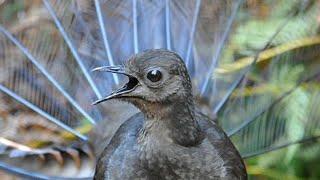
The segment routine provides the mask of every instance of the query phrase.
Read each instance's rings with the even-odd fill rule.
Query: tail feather
[[[104,23],[106,26],[106,31],[109,36],[109,41],[111,45],[111,50],[115,58],[115,62],[118,64],[126,60],[127,59],[138,50],[139,50],[137,32],[134,33],[134,28],[137,24],[137,22],[133,23],[134,18],[133,11],[133,3],[136,1],[131,1],[121,0],[119,1],[113,0],[101,2],[101,7],[104,14]],[[134,43],[134,36],[137,39]],[[94,21],[94,19],[90,19]]]
[[[105,28],[106,27],[104,23],[103,17],[101,9],[100,1],[99,0],[95,0],[95,5],[100,28],[103,40],[103,42],[107,56],[108,60],[108,65],[112,66],[115,65],[113,58],[112,53],[110,49],[110,43],[109,43],[107,34]],[[119,84],[119,80],[118,75],[114,74],[113,75],[114,82],[118,85]]]
[[[168,30],[166,31],[171,33],[172,38],[171,39],[171,49],[178,53],[185,61],[187,67],[191,76],[193,76],[195,71],[193,55],[194,41],[200,13],[201,4],[202,0],[197,0],[179,1],[175,0],[169,2],[169,9],[166,11],[170,11],[170,17],[170,31]]]
[[[96,123],[95,122],[92,117],[90,117],[86,111],[67,93],[64,89],[49,73],[45,68],[41,66],[41,65],[31,54],[27,49],[25,46],[24,46],[6,30],[2,27],[0,25],[0,31],[5,34],[7,38],[14,43],[27,57],[27,59],[31,61],[34,66],[43,74],[54,87],[58,89],[58,90],[70,103],[73,106],[86,118],[92,123]],[[30,77],[25,74],[24,74],[20,76],[23,77]],[[40,49],[40,51],[45,52],[45,50],[44,49]],[[39,45],[39,43],[37,44],[32,44],[35,46]],[[37,46],[36,48],[32,48],[34,49],[38,48]],[[32,79],[33,78],[29,79],[32,80]],[[43,52],[42,55],[44,54]]]
[[[24,169],[22,169],[18,167],[13,166],[4,162],[0,162],[0,169],[17,176],[27,179],[32,179],[36,178],[38,179],[45,180],[50,179],[50,177],[40,174],[33,172],[28,171]]]
[[[170,27],[171,25],[170,20],[171,22],[170,15],[170,2],[166,1],[150,1],[147,0],[143,1],[137,1],[137,20],[136,18],[138,36],[139,52],[150,48],[151,47],[158,48],[162,48],[171,47],[171,36],[172,36]]]
[[[1,162],[0,160],[0,169],[5,171],[22,178],[25,179],[30,179],[30,180],[34,179],[45,180],[54,179],[58,179],[65,180],[63,179],[70,180],[68,179],[85,180],[89,180],[93,178],[91,177],[75,178],[69,177],[65,178],[54,176],[42,175],[44,174],[37,173],[33,171],[26,170],[22,168],[8,164],[9,163]]]
[[[63,4],[55,4],[58,6],[55,8],[59,9],[59,11],[63,14],[58,14],[63,16],[65,12],[67,14],[65,18],[61,17],[61,18],[58,17],[54,9],[51,4],[48,0],[43,0],[43,2],[60,32],[68,46],[73,56],[74,57],[87,80],[96,96],[98,99],[102,98],[101,92],[100,91],[94,82],[88,70],[84,64],[82,59],[79,54],[77,49],[73,41],[68,33],[68,29],[65,28],[65,25],[72,25],[72,22],[69,21],[73,20],[67,17],[69,11],[65,10],[68,6],[70,2],[68,1],[63,1]],[[64,4],[67,3],[66,5]],[[62,19],[63,21],[60,20]]]
[[[213,113],[218,113],[219,111],[226,102],[230,96],[243,79],[252,69],[256,64],[261,52],[262,52],[269,48],[274,40],[284,27],[288,24],[291,19],[296,13],[297,12],[291,12],[286,19],[283,20],[283,24],[282,22],[275,31],[267,41],[263,47],[262,49],[258,50],[258,51],[254,56],[251,62],[246,65],[248,66],[244,68],[238,72],[235,73],[236,77],[232,77],[233,76],[235,76],[233,73],[230,73],[231,76],[234,80],[229,83],[222,82],[218,83],[220,86],[226,84],[227,88],[225,88],[225,91],[221,98],[222,99],[219,99],[217,104],[218,105],[214,106]],[[216,67],[215,71],[219,71],[218,67],[217,69]],[[216,79],[219,81],[219,77]]]
[[[193,16],[192,21],[190,32],[187,49],[186,56],[185,54],[184,58],[186,62],[187,67],[192,70],[193,69],[189,67],[193,65],[190,65],[191,57],[192,47],[194,39],[196,28],[197,22],[199,17],[199,13],[201,5],[202,0],[197,0],[196,3],[194,12]],[[183,50],[184,52],[185,48],[176,48],[178,52]],[[179,23],[174,23],[177,24]],[[181,44],[184,42],[180,43]],[[178,15],[177,17],[179,17]],[[183,40],[182,38],[181,40]]]
[[[18,50],[12,53],[12,48],[16,45],[22,45],[15,41],[15,45],[5,39],[6,38],[0,35],[4,58],[1,64],[3,76],[5,79],[1,80],[1,91],[6,94],[10,96],[19,102],[35,111],[44,117],[81,138],[86,140],[86,138],[64,123],[71,125],[75,122],[71,120],[78,114],[74,110],[70,109],[66,111],[66,108],[56,108],[61,106],[58,104],[70,104],[65,102],[50,98],[53,95],[59,96],[55,90],[48,91],[46,87],[51,87],[51,83],[50,85],[43,76],[39,76],[37,69],[24,59],[28,59],[25,55]],[[11,40],[15,40],[10,34],[6,34]],[[33,57],[32,56],[27,53],[29,59]],[[6,32],[3,28],[0,32]],[[12,63],[12,59],[15,59],[15,63]],[[57,120],[61,118],[65,118],[66,119]]]
[[[219,122],[239,149],[243,157],[249,157],[290,145],[319,137],[318,131],[320,125],[318,108],[320,97],[318,89],[319,77],[318,55],[320,40],[318,36],[319,23],[317,23],[319,2],[310,0],[304,1],[276,1],[260,2],[270,9],[259,9],[259,5],[253,9],[251,1],[237,0],[216,1],[204,0],[167,0],[163,1],[137,0],[95,0],[91,1],[83,0],[60,1],[54,0],[42,0],[41,12],[44,19],[29,26],[10,27],[10,23],[0,20],[4,27],[0,26],[0,54],[1,62],[0,91],[42,116],[83,139],[88,138],[77,130],[88,121],[100,123],[96,135],[91,140],[98,153],[106,145],[100,142],[108,142],[116,128],[135,111],[117,104],[100,107],[91,106],[92,101],[107,94],[123,80],[121,76],[106,74],[93,74],[90,70],[98,66],[121,64],[133,54],[152,48],[164,48],[175,51],[186,61],[195,89],[195,94],[206,101],[211,112],[217,113]],[[31,173],[7,164],[0,163],[0,168],[28,177]],[[46,176],[34,174],[38,178],[50,178]],[[117,109],[126,109],[127,113],[121,112]]]
[[[317,112],[311,110],[315,104],[311,101],[318,98],[313,95],[317,92],[317,88],[308,87],[310,83],[318,84],[319,72],[315,69],[320,67],[314,64],[317,60],[318,56],[312,52],[316,49],[319,49],[319,41],[314,30],[317,26],[309,25],[315,22],[317,11],[315,5],[314,8],[308,9],[306,13],[290,12],[291,16],[282,15],[285,23],[278,22],[281,28],[270,44],[272,47],[259,53],[254,71],[249,72],[244,78],[241,83],[235,90],[219,113],[220,123],[232,138],[233,142],[238,146],[242,155],[246,157],[254,155],[298,142],[303,142],[303,140],[318,136],[315,131],[319,128],[318,124]],[[302,30],[289,35],[287,34],[292,28],[293,24],[297,25],[297,22]],[[246,66],[241,65],[242,68],[251,64],[256,59],[252,56],[250,61],[246,61]],[[232,65],[233,68],[238,68],[236,67],[245,61],[239,60]],[[294,123],[302,125],[299,129],[291,127]],[[292,131],[301,132],[295,135]],[[262,65],[261,58],[265,61]],[[271,26],[276,29],[274,24]],[[308,126],[312,123],[312,127]]]
[[[87,137],[74,130],[74,129],[66,125],[56,118],[52,116],[46,112],[39,108],[35,105],[28,101],[16,94],[12,91],[4,86],[0,85],[0,90],[13,98],[24,105],[28,107],[42,116],[66,130],[83,140],[87,140]]]
[[[40,70],[40,71],[48,80],[70,103],[71,107],[75,109],[85,117],[80,119],[86,119],[92,122],[100,120],[101,116],[102,116],[100,110],[90,105],[96,99],[93,91],[91,90],[85,77],[81,72],[81,68],[78,66],[76,61],[70,54],[72,55],[71,51],[67,48],[63,38],[59,35],[60,31],[46,18],[44,19],[39,19],[39,23],[35,23],[31,26],[26,28],[21,31],[16,31],[15,33],[16,37],[14,37],[22,52],[28,55],[28,60],[33,63],[35,68]],[[101,65],[102,63],[90,57],[84,56],[85,58]],[[34,16],[42,16],[46,17],[48,15],[46,10],[43,6],[42,10],[46,13],[39,15]],[[9,26],[7,29],[11,29]],[[91,66],[95,67],[96,65]]]
[[[308,87],[302,87],[302,84],[320,77],[320,71],[306,79],[301,81],[294,87],[286,92],[274,101],[253,118],[246,121],[231,132],[230,135],[235,142],[242,142],[237,144],[244,157],[250,157],[264,152],[273,150],[292,144],[300,142],[304,142],[304,140],[319,136],[318,129],[320,129],[318,108],[315,107],[318,103],[320,96],[316,89]],[[290,116],[285,113],[292,112],[296,105],[302,108]],[[299,96],[307,99],[293,99]],[[299,124],[301,127],[294,127],[294,124]]]
[[[98,66],[116,64],[120,64],[134,53],[134,49],[138,49],[134,42],[133,19],[132,15],[133,5],[132,1],[100,1],[96,0],[93,2],[81,0],[82,1],[69,1],[65,2],[55,1],[52,5],[62,23],[61,23],[69,38],[73,43],[75,49],[77,49],[82,61],[83,68],[90,70]],[[92,75],[93,82],[104,95],[111,92],[111,88],[121,80],[121,76],[106,74],[99,74],[99,76]],[[61,6],[68,9],[67,13],[61,10]],[[72,19],[68,18],[65,17],[72,17]]]
[[[165,13],[166,35],[166,46],[168,50],[172,50],[171,43],[172,43],[171,36],[171,25],[170,10],[171,12],[170,7],[170,2],[171,1],[167,0],[165,2]]]
[[[216,67],[218,59],[220,59],[222,52],[223,48],[225,45],[228,37],[232,28],[232,25],[234,21],[238,11],[243,2],[242,0],[237,0],[239,1],[236,1],[232,10],[230,11],[232,12],[228,18],[227,23],[226,21],[225,29],[220,40],[218,45],[217,46],[209,66],[208,72],[205,77],[206,77],[202,85],[201,86],[201,90],[200,92],[201,96],[205,96],[205,92],[208,86],[209,80],[211,79],[211,75]]]

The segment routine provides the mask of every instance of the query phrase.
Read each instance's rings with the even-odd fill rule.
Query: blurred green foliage
[[[266,6],[259,9],[268,11],[270,3],[278,3],[278,8],[272,10],[272,15],[267,12],[260,12],[260,16],[256,16],[256,18],[248,18],[248,11],[239,15],[245,20],[243,24],[239,24],[233,36],[230,38],[231,44],[225,52],[224,59],[231,59],[235,57],[242,57],[253,56],[259,49],[263,48],[265,43],[277,29],[279,24],[285,21],[293,10],[299,8],[296,14],[289,20],[281,31],[274,39],[271,43],[271,48],[276,48],[281,45],[286,43],[295,42],[300,39],[319,36],[320,17],[318,1],[313,1],[305,6],[297,6],[302,1],[292,0],[268,1],[251,0],[250,2],[259,6]],[[258,62],[258,66],[247,78],[253,85],[243,93],[234,93],[238,96],[242,96],[255,97],[260,95],[264,95],[275,100],[282,93],[287,90],[296,86],[300,80],[310,75],[315,69],[319,69],[320,60],[319,55],[315,55],[315,45],[309,46],[303,47],[270,57],[268,61],[261,65]],[[292,145],[285,148],[247,159],[246,162],[250,179],[320,179],[320,144],[318,138],[311,138],[305,143]],[[319,129],[307,132],[310,128],[315,122],[319,122],[320,114],[319,109],[320,93],[319,81],[313,82],[310,81],[300,85],[289,95],[282,100],[268,112],[264,113],[260,119],[269,119],[272,112],[272,118],[276,118],[284,122],[286,130],[278,131],[286,135],[277,135],[287,137],[289,142],[296,142],[301,139],[308,139],[309,134],[319,137],[320,133]],[[261,99],[248,101],[254,104],[262,104],[268,102],[266,99],[260,98]],[[238,119],[245,116],[234,112],[233,116]],[[266,76],[266,68],[268,72]]]
[[[248,0],[253,4],[260,6],[261,12],[257,15],[252,15],[256,18],[248,18],[248,12],[240,14],[238,18],[243,19],[243,23],[239,24],[234,34],[230,39],[231,43],[225,51],[223,58],[228,63],[232,59],[255,55],[257,49],[261,49],[267,41],[277,29],[280,24],[285,21],[289,14],[294,10],[299,8],[298,13],[288,22],[277,36],[272,40],[271,46],[276,48],[282,44],[308,37],[319,36],[319,25],[320,21],[319,7],[316,0],[304,7],[297,6],[301,0],[281,0],[277,1],[267,0]],[[254,157],[250,158],[246,160],[247,169],[251,179],[320,179],[320,144],[318,139],[311,139],[307,142],[302,144],[297,144],[278,150]],[[271,57],[267,63],[272,67],[267,80],[261,78],[264,69],[260,67],[256,68],[254,72],[249,75],[248,79],[255,82],[262,82],[262,89],[258,86],[254,87],[242,96],[250,96],[258,94],[267,94],[271,98],[276,99],[281,92],[296,85],[297,81],[303,76],[309,73],[310,67],[320,63],[319,57],[309,59],[308,53],[314,53],[314,48],[309,46],[287,52],[276,58]],[[320,118],[320,111],[316,110],[320,107],[319,98],[320,86],[311,82],[299,87],[276,106],[275,109],[280,109],[275,116],[280,119],[286,120],[286,136],[293,142],[302,138],[306,134],[305,130],[308,125],[308,119],[303,118],[311,115],[315,119]],[[8,3],[8,7],[4,8],[0,13],[0,18],[9,21],[17,17],[12,17],[23,8],[22,0],[15,3]],[[272,14],[268,14],[268,7],[272,3],[278,3],[278,8],[272,10]],[[308,60],[313,61],[307,64],[298,61],[302,60]],[[296,55],[303,51],[302,58]],[[90,128],[83,128],[85,132],[90,130]],[[314,132],[315,135],[320,135],[320,132]],[[238,114],[234,114],[235,118],[239,118]],[[251,11],[249,5],[247,11]],[[319,21],[315,21],[314,19],[319,19]],[[64,135],[68,137],[69,133]],[[266,112],[265,116],[269,116]]]
[[[319,141],[315,140],[310,140],[312,141],[302,144],[292,145],[286,148],[264,154],[254,158],[251,158],[246,161],[247,165],[247,170],[250,175],[250,179],[319,179],[320,175],[320,163],[319,165],[320,157],[320,145]]]

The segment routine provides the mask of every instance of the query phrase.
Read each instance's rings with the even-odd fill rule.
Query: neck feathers
[[[193,146],[197,145],[201,142],[203,138],[203,134],[197,120],[195,119],[195,115],[194,104],[192,100],[185,100],[177,101],[173,101],[168,104],[155,105],[155,111],[150,111],[145,113],[146,119],[143,131],[144,132],[143,136],[154,136],[160,138],[160,136],[166,136],[162,139],[169,139],[174,143],[184,146]],[[155,112],[151,114],[150,112]],[[191,99],[190,96],[188,99]]]

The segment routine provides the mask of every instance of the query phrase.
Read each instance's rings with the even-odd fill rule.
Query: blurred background
[[[253,60],[257,61],[257,65],[246,76],[238,89],[232,94],[230,99],[217,115],[223,128],[228,132],[231,123],[235,124],[238,118],[244,118],[262,104],[277,101],[268,111],[262,113],[255,121],[266,122],[251,126],[236,136],[232,136],[232,141],[240,141],[236,145],[244,155],[249,156],[246,160],[247,169],[250,179],[320,179],[320,145],[319,141],[320,131],[320,76],[313,77],[312,81],[307,79],[320,69],[320,0],[307,1],[303,0],[247,0],[237,15],[237,20],[221,57],[221,63],[212,76],[223,79],[230,74],[250,65]],[[53,144],[64,145],[69,136],[55,125],[47,123],[13,101],[9,100],[8,96],[0,93],[0,119],[1,137],[32,147],[40,147]],[[33,35],[39,33],[33,26],[43,26],[43,31],[50,27],[47,22],[49,18],[42,6],[42,1],[38,0],[23,1],[15,0],[0,0],[0,22],[8,28],[12,33],[22,35],[26,33]],[[256,134],[255,140],[250,139],[249,143],[255,142],[256,147],[251,147],[244,141],[238,139],[249,133]],[[0,62],[0,79],[2,83],[9,77]],[[278,28],[285,22],[280,32],[272,39],[267,48],[262,48]],[[272,146],[277,143],[272,135],[285,137],[284,143],[278,146]],[[268,146],[272,148],[251,155],[248,149],[257,149]],[[57,52],[59,51],[48,45],[43,47],[42,51]],[[91,128],[82,123],[80,127],[82,132],[87,133]],[[0,179],[8,179],[15,178],[0,171]],[[262,130],[268,133],[268,137],[263,139],[259,136]],[[6,51],[18,51],[14,48],[6,48]],[[46,31],[54,37],[56,32]],[[282,96],[286,91],[290,91],[290,95]],[[0,61],[2,57],[4,47],[0,52]],[[255,58],[258,49],[261,56]],[[48,39],[48,44],[56,42],[54,41]],[[60,156],[53,158],[59,161]],[[208,100],[212,104],[216,100]],[[269,119],[277,119],[273,121],[266,121]],[[275,131],[268,130],[268,126]],[[242,108],[244,103],[247,108]],[[280,130],[274,130],[275,126]],[[0,48],[5,46],[0,44]],[[75,161],[79,161],[76,156]]]

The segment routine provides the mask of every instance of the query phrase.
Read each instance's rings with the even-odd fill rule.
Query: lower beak
[[[93,103],[93,105],[95,105],[108,100],[117,98],[122,97],[133,91],[138,84],[138,79],[126,72],[124,67],[122,66],[101,66],[103,67],[99,67],[92,70],[93,72],[97,71],[102,72],[108,72],[126,75],[129,79],[128,83],[127,83],[121,88],[113,92],[109,95],[108,96],[98,100]]]

